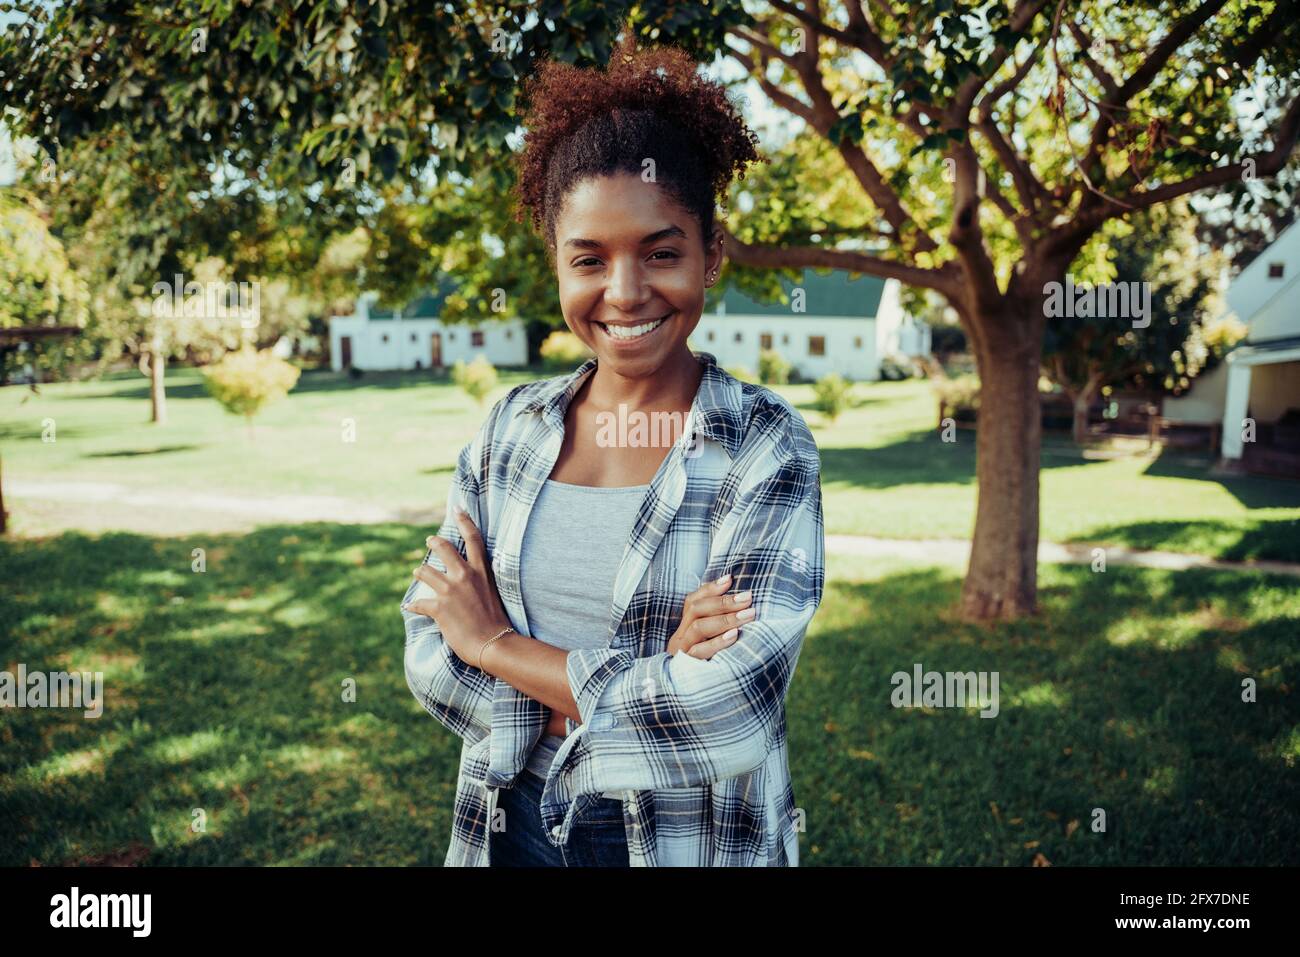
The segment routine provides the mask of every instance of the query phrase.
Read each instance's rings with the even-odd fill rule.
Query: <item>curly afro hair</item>
[[[706,247],[714,227],[715,201],[724,196],[735,174],[744,179],[746,164],[763,161],[757,150],[757,138],[741,118],[724,87],[701,76],[687,52],[669,45],[638,49],[630,30],[612,53],[606,71],[545,60],[524,84],[524,144],[517,161],[518,182],[515,221],[521,221],[526,208],[545,242],[548,257],[554,262],[556,220],[572,187],[589,178],[619,172],[642,174],[646,158],[654,160],[655,180],[673,200],[698,219]]]

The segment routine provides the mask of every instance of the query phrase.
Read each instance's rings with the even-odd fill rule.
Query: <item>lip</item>
[[[675,310],[661,318],[665,319],[655,329],[636,338],[631,340],[618,339],[606,331],[603,323],[593,323],[600,328],[602,338],[615,348],[624,349],[634,349],[649,341],[663,329],[676,314]],[[621,323],[613,324],[622,327],[627,327],[644,324],[642,321],[632,323]]]

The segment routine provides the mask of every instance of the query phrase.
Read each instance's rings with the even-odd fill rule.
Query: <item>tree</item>
[[[1225,256],[1201,250],[1196,237],[1197,220],[1183,199],[1167,206],[1150,208],[1135,216],[1131,225],[1116,221],[1113,236],[1105,241],[1113,258],[1106,275],[1089,282],[1123,284],[1126,288],[1146,290],[1141,297],[1149,310],[1136,327],[1132,317],[1121,314],[1049,317],[1045,332],[1043,372],[1064,390],[1073,405],[1073,438],[1078,445],[1087,441],[1088,412],[1095,398],[1112,387],[1130,387],[1177,395],[1189,387],[1193,378],[1210,367],[1218,356],[1203,342],[1202,327],[1218,316],[1224,306],[1218,292],[1219,279],[1225,265]]]
[[[1045,287],[1061,280],[1094,234],[1112,220],[1199,190],[1218,188],[1239,200],[1285,165],[1300,131],[1300,30],[1290,4],[1221,0],[988,2],[853,0],[835,6],[774,0],[755,13],[739,0],[702,4],[557,2],[544,7],[504,3],[357,2],[342,9],[322,1],[298,12],[268,0],[195,9],[178,3],[70,2],[47,12],[40,0],[22,0],[33,25],[7,30],[0,42],[0,72],[22,121],[51,148],[120,128],[135,140],[164,140],[178,164],[194,170],[221,163],[265,184],[313,183],[323,201],[344,201],[335,182],[348,169],[365,178],[470,172],[475,156],[507,158],[518,82],[542,52],[567,62],[604,63],[621,24],[644,39],[677,43],[704,61],[719,53],[746,73],[801,128],[789,152],[839,164],[835,203],[809,191],[794,164],[779,164],[744,190],[759,199],[727,234],[727,251],[738,266],[761,269],[839,268],[936,290],[955,309],[972,345],[982,382],[977,450],[978,508],[961,609],[970,618],[1012,617],[1035,610],[1040,430],[1037,382],[1043,345]],[[789,201],[788,208],[762,205],[769,189]],[[491,170],[498,187],[509,185],[508,163]],[[1258,97],[1254,116],[1241,111],[1246,91]]]
[[[42,207],[35,198],[12,189],[0,189],[0,331],[46,327],[82,328],[86,325],[89,294],[83,281],[70,266],[63,245],[50,233]],[[0,337],[0,382],[6,381],[19,365],[31,364],[35,372],[52,372],[84,354],[84,344],[78,336],[35,336],[32,340]]]
[[[252,418],[268,404],[284,398],[297,382],[301,373],[298,368],[274,355],[270,350],[259,351],[247,346],[236,351],[232,351],[204,371],[204,383],[209,392],[224,409],[232,414],[244,416],[252,436]]]

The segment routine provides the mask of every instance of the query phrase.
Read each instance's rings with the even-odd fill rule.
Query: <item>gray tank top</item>
[[[528,518],[520,555],[521,593],[531,637],[566,650],[607,648],[615,579],[637,515],[650,484],[612,488],[579,486],[547,479]],[[544,734],[528,760],[527,770],[545,779],[563,737]],[[606,796],[621,797],[621,792],[606,792]]]

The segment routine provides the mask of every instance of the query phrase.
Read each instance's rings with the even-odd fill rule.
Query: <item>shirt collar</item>
[[[705,367],[692,408],[696,416],[694,429],[698,434],[723,444],[732,460],[737,456],[743,434],[741,382],[721,368],[713,354],[706,352],[693,352],[694,357]],[[533,398],[516,412],[540,413],[547,422],[562,430],[567,406],[586,378],[597,367],[597,358],[593,356],[568,375],[546,380]]]

